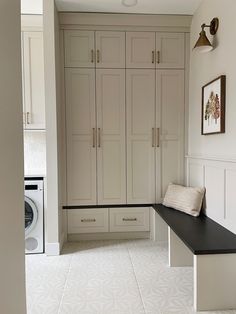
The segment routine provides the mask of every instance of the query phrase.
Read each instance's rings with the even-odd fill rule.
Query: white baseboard
[[[129,239],[150,239],[150,232],[108,232],[106,233],[99,233],[79,234],[68,234],[68,242],[78,241],[93,240],[117,240],[122,239],[120,240]]]
[[[60,243],[58,242],[54,243],[45,243],[45,254],[48,256],[56,256],[60,255]]]

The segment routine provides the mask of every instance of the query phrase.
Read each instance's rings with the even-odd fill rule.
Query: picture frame
[[[201,125],[201,135],[207,135],[214,134],[225,133],[225,109],[226,87],[226,75],[222,75],[208,83],[202,87],[202,102]]]

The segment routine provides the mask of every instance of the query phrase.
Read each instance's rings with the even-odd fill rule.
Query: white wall
[[[236,80],[236,64],[235,60],[236,52],[236,42],[234,38],[234,32],[236,29],[236,20],[235,16],[236,8],[236,0],[203,0],[202,4],[194,15],[192,22],[191,33],[191,49],[198,38],[202,23],[209,23],[213,17],[219,17],[219,29],[214,40],[216,48],[211,52],[203,54],[198,53],[191,50],[190,70],[190,92],[189,125],[189,154],[194,155],[213,156],[236,159],[236,146],[235,142],[236,128],[236,107],[235,103],[236,95],[236,90],[235,86]],[[226,74],[226,134],[202,136],[201,133],[201,87],[222,74]]]
[[[1,148],[0,159],[0,267],[0,312],[6,314],[26,314],[25,293],[24,237],[24,211],[23,160],[23,137],[21,79],[21,60],[20,53],[21,49],[20,32],[21,28],[20,17],[20,0],[0,0],[0,40],[1,44],[0,53],[0,141]]]
[[[235,197],[236,175],[236,100],[236,64],[235,60],[236,52],[236,42],[234,39],[234,31],[236,28],[236,21],[235,17],[236,7],[236,0],[203,0],[201,5],[194,15],[192,22],[191,31],[190,79],[189,102],[189,147],[187,163],[188,175],[188,184],[192,186],[206,186],[206,214],[227,228],[236,233],[236,201]],[[201,135],[201,87],[222,74],[226,75],[226,129],[225,134],[218,134],[205,136]],[[201,24],[210,22],[215,17],[219,17],[219,29],[213,41],[215,49],[211,52],[202,54],[191,50],[198,38],[201,28]]]
[[[38,131],[25,131],[24,134],[24,171],[25,175],[35,175],[33,176],[40,175],[45,176],[46,174],[46,132]]]

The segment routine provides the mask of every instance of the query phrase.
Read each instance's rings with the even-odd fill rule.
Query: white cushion
[[[205,192],[205,188],[197,187],[186,187],[179,185],[177,185],[170,183],[168,187],[163,201],[163,205],[167,206],[186,213],[193,216],[199,216],[201,210],[203,197]]]

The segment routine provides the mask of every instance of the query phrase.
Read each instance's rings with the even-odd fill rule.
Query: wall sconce
[[[211,35],[215,35],[218,29],[219,25],[219,19],[217,18],[213,18],[213,19],[210,24],[211,25],[206,25],[205,23],[201,25],[202,31],[198,34],[200,35],[193,49],[202,53],[211,51],[213,48],[213,47],[206,35],[206,33],[204,29],[205,28],[207,27],[210,28],[210,33]]]

